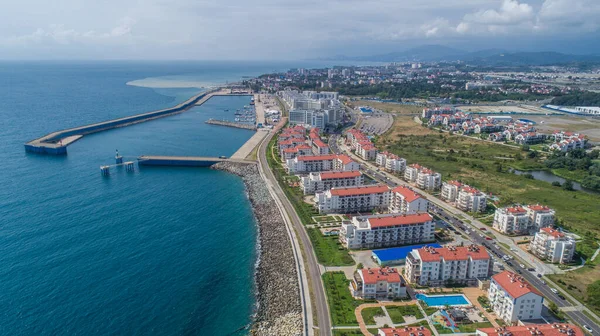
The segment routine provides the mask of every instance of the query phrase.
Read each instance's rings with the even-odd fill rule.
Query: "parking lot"
[[[370,113],[361,113],[361,121],[359,129],[364,133],[370,135],[377,135],[385,133],[392,126],[393,122],[393,117],[391,114],[379,111],[380,110],[374,110]]]

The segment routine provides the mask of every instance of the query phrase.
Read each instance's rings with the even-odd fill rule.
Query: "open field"
[[[514,106],[510,105],[506,106],[500,105],[464,105],[462,106],[457,106],[457,108],[465,112],[469,112],[475,114],[483,114],[506,113],[533,114],[539,114],[544,115],[553,111],[530,105],[520,105]]]
[[[343,247],[339,241],[337,236],[324,236],[319,229],[313,228],[306,229],[307,230],[315,251],[316,256],[320,264],[327,266],[350,266],[355,264],[353,258],[348,254],[348,250]]]
[[[354,108],[360,106],[368,106],[385,112],[392,113],[396,113],[402,115],[419,115],[422,113],[423,107],[410,105],[406,105],[391,103],[385,103],[367,100],[361,100],[355,101],[348,102],[348,106],[350,106]]]
[[[363,318],[365,325],[375,325],[376,323],[375,319],[373,319],[377,316],[384,316],[385,314],[382,308],[380,307],[368,307],[370,308],[366,308],[362,309],[361,314]]]
[[[417,163],[440,172],[445,180],[458,179],[500,198],[500,206],[515,203],[541,203],[556,209],[560,223],[566,227],[580,233],[590,231],[596,234],[600,233],[600,228],[597,224],[600,220],[600,211],[597,211],[600,196],[577,191],[567,191],[543,181],[529,179],[508,172],[508,168],[523,170],[545,169],[544,165],[536,159],[531,159],[520,149],[446,133],[441,133],[416,125],[410,117],[398,117],[391,131],[380,137],[376,141],[378,148],[392,152],[405,158],[409,164]]]
[[[534,116],[530,115],[524,116],[525,115],[518,116],[520,115],[513,116],[516,118],[522,117],[536,122],[535,126],[540,132],[549,133],[553,132],[555,130],[561,130],[575,132],[580,132],[588,136],[589,140],[596,142],[600,141],[600,119],[566,114],[561,116],[554,115],[550,116]]]
[[[333,326],[358,326],[358,321],[356,320],[355,311],[356,307],[361,303],[353,298],[348,287],[349,282],[343,272],[327,272],[322,275],[325,290],[330,308],[331,318]]]

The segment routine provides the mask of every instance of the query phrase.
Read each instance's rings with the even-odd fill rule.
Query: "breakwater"
[[[258,128],[253,124],[249,124],[234,122],[223,120],[209,119],[205,121],[205,123],[210,124],[238,128],[251,130],[255,130]]]
[[[184,102],[173,107],[116,119],[54,132],[37,139],[30,141],[25,144],[25,149],[27,152],[57,155],[66,155],[68,145],[76,141],[85,135],[134,124],[151,120],[171,115],[182,112],[194,106],[202,104],[215,95],[226,95],[219,89],[214,89],[196,95]]]
[[[208,157],[186,156],[160,156],[144,155],[139,157],[138,158],[138,164],[144,166],[177,166],[200,167],[209,167],[215,164],[222,162],[250,163],[254,164],[256,162],[247,161],[243,159],[239,159],[223,157]]]
[[[255,164],[247,164],[232,162],[221,162],[212,166],[213,169],[223,170],[242,177],[248,193],[258,225],[259,247],[259,260],[256,272],[257,302],[256,320],[252,329],[253,334],[258,336],[269,335],[281,335],[286,336],[301,335],[303,330],[302,313],[299,290],[298,277],[291,243],[281,214]]]

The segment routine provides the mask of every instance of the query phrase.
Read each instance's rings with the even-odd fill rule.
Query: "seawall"
[[[25,151],[33,153],[38,153],[56,155],[66,155],[68,145],[76,141],[85,135],[147,121],[171,115],[182,112],[194,106],[202,104],[215,95],[227,95],[220,89],[213,89],[196,95],[185,101],[173,107],[121,118],[106,121],[63,130],[51,133],[37,139],[30,141],[25,144]]]
[[[256,272],[257,302],[256,320],[252,328],[252,334],[257,336],[276,335],[290,336],[303,334],[302,308],[300,300],[298,278],[295,261],[289,236],[279,210],[259,172],[257,165],[232,162],[222,162],[212,166],[212,168],[229,172],[242,177],[248,193],[258,225],[259,255],[259,260]]]
[[[257,127],[253,124],[248,124],[236,122],[234,122],[223,120],[209,119],[204,123],[210,124],[224,126],[238,128],[252,130],[257,130]]]

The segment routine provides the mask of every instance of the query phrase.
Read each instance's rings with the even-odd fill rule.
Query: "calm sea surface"
[[[183,114],[88,136],[70,146],[67,156],[60,157],[25,154],[24,142],[56,130],[138,113],[174,105],[197,93],[199,89],[155,89],[125,85],[131,81],[150,78],[191,79],[207,83],[221,83],[293,66],[289,64],[233,63],[137,63],[133,62],[17,63],[0,63],[0,335],[220,335],[246,334],[242,328],[250,322],[255,303],[253,274],[256,257],[256,227],[240,178],[218,171],[190,168],[144,168],[133,173],[114,168],[109,179],[100,176],[99,165],[113,164],[115,148],[127,159],[143,155],[231,155],[252,135],[251,131],[207,125],[203,122],[209,118],[233,118],[233,112],[249,103],[249,97],[230,97],[216,98]]]

